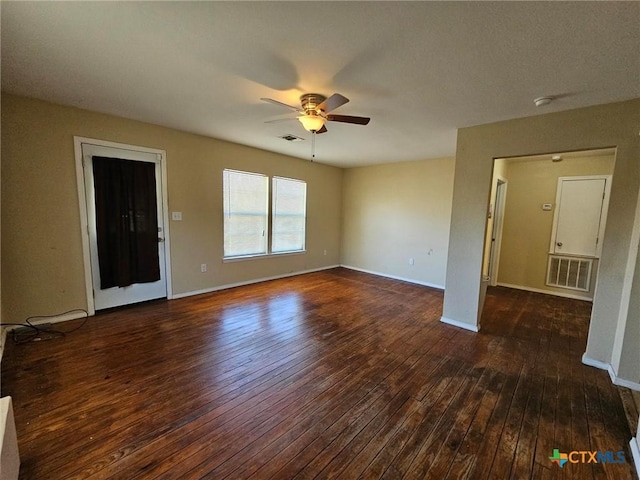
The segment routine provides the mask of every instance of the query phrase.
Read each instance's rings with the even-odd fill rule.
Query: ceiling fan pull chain
[[[316,131],[312,131],[312,155],[311,162],[313,162],[315,157],[315,145]]]

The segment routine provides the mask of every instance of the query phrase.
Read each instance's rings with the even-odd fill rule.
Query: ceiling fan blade
[[[280,106],[282,106],[290,109],[297,112],[304,113],[300,108],[289,105],[270,98],[260,98],[260,100]]]
[[[317,131],[316,130],[316,134],[320,134],[324,133],[328,131],[325,125],[323,125],[322,128]]]
[[[335,93],[329,97],[322,102],[318,107],[318,109],[323,111],[327,113],[349,102],[349,99],[337,93]]]
[[[363,125],[367,125],[371,119],[367,117],[352,116],[346,115],[328,115],[327,118],[330,121],[334,121],[353,124]]]

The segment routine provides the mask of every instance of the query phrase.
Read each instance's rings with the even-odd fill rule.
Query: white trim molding
[[[537,288],[506,283],[498,282],[496,286],[499,286],[537,293],[546,294],[561,297],[592,302],[594,298],[569,293],[559,292],[551,290],[541,289]]]
[[[337,268],[341,265],[331,265],[327,266],[308,270],[294,272],[273,276],[239,282],[231,284],[227,284],[204,289],[180,293],[174,293],[171,299],[176,299],[188,297],[196,295],[204,294],[237,287],[259,283],[267,281],[290,277],[310,273]]]
[[[628,380],[618,377],[616,372],[611,364],[593,359],[589,357],[584,353],[582,357],[582,362],[583,364],[607,371],[613,384],[619,386],[631,389],[631,390],[640,391],[640,383]]]
[[[491,213],[493,222],[492,227],[492,235],[495,240],[490,247],[490,261],[488,265],[489,286],[497,286],[497,281],[499,269],[500,255],[504,225],[504,216],[506,204],[506,197],[508,184],[508,180],[500,175],[496,175],[494,179],[495,181],[495,187],[494,196],[492,200],[493,204]]]
[[[584,353],[582,357],[582,363],[586,365],[590,366],[603,370],[608,371],[609,369],[609,364],[604,362],[599,361],[588,357],[586,353]]]
[[[443,323],[450,325],[470,331],[475,332],[475,333],[479,332],[479,326],[477,325],[473,325],[452,319],[442,316],[440,320]]]
[[[166,292],[167,299],[173,298],[172,291],[170,230],[168,198],[167,161],[166,150],[126,144],[97,139],[78,136],[74,136],[74,150],[79,211],[81,224],[81,234],[83,255],[87,309],[89,316],[95,315],[95,305],[93,295],[93,285],[90,254],[87,205],[83,163],[82,145],[87,144],[111,148],[115,148],[140,152],[155,154],[160,165],[161,177],[162,205],[164,228],[163,236],[164,240],[164,252],[165,262]]]
[[[85,318],[88,318],[87,312],[83,309],[77,309],[64,314],[59,315],[45,316],[40,317],[36,316],[31,320],[29,320],[29,323],[35,326],[46,324],[50,324]],[[22,325],[11,325],[4,327],[7,331],[22,327]],[[24,326],[28,326],[26,323]]]
[[[420,285],[441,290],[444,290],[445,286],[431,283],[399,276],[373,271],[352,266],[343,264],[339,265],[344,268],[365,273],[383,277],[406,282]]]
[[[77,309],[61,315],[46,316],[40,317],[35,317],[29,322],[35,326],[46,324],[56,323],[83,318],[88,318],[88,312],[83,309]],[[9,325],[0,327],[0,362],[1,362],[6,345],[8,333],[10,331],[17,328],[21,328],[22,325],[18,324],[16,325]],[[24,327],[28,326],[25,322]]]

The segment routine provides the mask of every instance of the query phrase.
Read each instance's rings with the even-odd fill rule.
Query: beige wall
[[[615,340],[612,367],[617,376],[635,382],[635,389],[640,392],[640,195],[637,202],[635,222],[631,241],[632,249],[629,253],[627,267],[625,274],[625,289],[622,295],[622,299],[628,299],[628,313],[624,309],[619,316],[617,334]]]
[[[2,289],[4,322],[20,322],[30,315],[56,314],[77,308],[86,308],[85,287],[74,157],[73,135],[167,150],[169,210],[183,212],[183,221],[170,223],[173,293],[178,294],[209,289],[230,284],[339,264],[340,254],[342,191],[342,170],[281,155],[153,125],[9,95],[2,95]],[[302,179],[308,183],[307,254],[222,263],[222,171],[225,167]],[[208,263],[208,272],[200,273],[200,263]]]
[[[597,156],[564,158],[561,162],[552,162],[548,160],[509,160],[509,174],[498,282],[512,286],[572,295],[589,299],[593,298],[597,267],[596,263],[594,267],[590,291],[586,292],[558,288],[545,285],[549,249],[553,225],[554,211],[545,211],[540,207],[546,202],[555,205],[558,177],[567,176],[608,175],[613,173],[614,161],[613,154]]]
[[[442,158],[430,160],[398,163],[348,169],[344,176],[344,202],[343,219],[342,264],[356,268],[439,287],[444,287],[453,182],[454,158]],[[414,265],[409,265],[409,258],[414,258]]]
[[[640,385],[640,247],[637,248],[635,270],[630,297],[629,311],[632,313],[627,317],[625,328],[625,335],[622,341],[621,349],[620,360],[617,366],[617,373],[622,378],[628,379]]]
[[[472,329],[477,327],[479,315],[480,285],[486,217],[493,159],[546,153],[616,147],[616,157],[606,234],[604,241],[590,327],[586,356],[595,361],[611,364],[613,347],[621,306],[627,259],[632,248],[630,243],[636,205],[640,188],[640,138],[638,130],[640,123],[640,99],[591,107],[460,129],[458,135],[452,215],[443,317]],[[630,307],[628,314],[629,318],[638,318],[640,312]],[[623,327],[619,337],[625,338],[628,333]]]
[[[628,378],[640,385],[640,238],[640,197],[638,200],[638,210],[636,213],[636,220],[634,241],[638,243],[636,254],[635,273],[631,292],[629,309],[632,314],[627,316],[627,327],[628,333],[623,340],[622,350],[620,353],[620,361],[618,365],[618,375],[623,378]],[[640,475],[640,419],[639,417],[635,441],[635,446],[638,457],[636,460],[636,469]]]

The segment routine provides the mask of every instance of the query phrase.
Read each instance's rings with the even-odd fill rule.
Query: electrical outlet
[[[327,254],[327,250],[325,249],[323,254],[324,254],[325,257]]]
[[[207,264],[202,263],[200,268],[202,273],[205,273],[207,270]]]
[[[172,212],[172,220],[175,221],[182,221],[182,212],[181,212],[176,211]]]
[[[414,258],[410,258],[409,261],[409,265],[413,266],[415,263]]]

